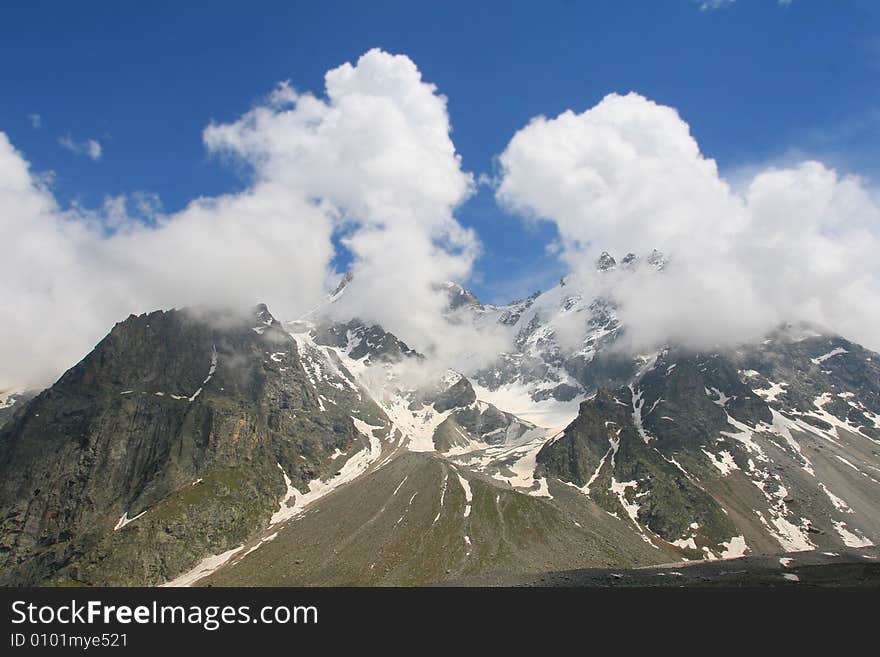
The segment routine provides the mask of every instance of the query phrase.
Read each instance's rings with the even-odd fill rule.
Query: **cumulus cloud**
[[[100,211],[63,210],[29,170],[27,162],[0,132],[0,231],[4,236],[0,269],[5,298],[0,310],[0,387],[44,385],[84,355],[116,322],[132,313],[184,305],[244,306],[265,299],[276,302],[279,309],[299,313],[321,297],[332,252],[331,223],[321,209],[280,186],[262,183],[240,194],[196,200],[178,214],[160,215],[143,197],[110,199]]]
[[[560,256],[583,286],[616,297],[632,346],[640,348],[676,341],[699,347],[756,339],[783,321],[806,321],[839,332],[874,348],[880,347],[880,265],[874,255],[880,245],[880,207],[863,179],[841,175],[817,161],[807,161],[791,168],[761,170],[737,193],[719,174],[715,161],[703,156],[687,125],[674,109],[656,104],[636,94],[611,95],[581,114],[568,111],[552,119],[539,116],[518,132],[500,157],[501,174],[496,193],[499,203],[528,218],[553,221],[559,230]],[[666,252],[671,262],[661,276],[649,269],[597,278],[593,264],[600,251],[649,253],[654,247]]]
[[[351,293],[333,307],[342,314],[383,324],[420,349],[451,357],[460,351],[462,326],[443,319],[446,298],[435,285],[445,279],[466,279],[480,246],[474,234],[457,223],[452,212],[473,191],[473,176],[463,171],[450,137],[446,100],[408,58],[371,49],[354,65],[347,63],[326,73],[326,98],[296,91],[289,83],[280,84],[261,104],[231,123],[208,125],[202,137],[209,152],[243,162],[252,174],[248,188],[240,193],[195,200],[179,213],[163,214],[157,199],[142,193],[108,199],[101,209],[62,208],[24,159],[0,132],[0,227],[4,236],[0,272],[4,285],[4,302],[0,310],[0,386],[44,384],[86,353],[115,322],[132,312],[187,305],[245,306],[264,300],[277,316],[291,320],[320,303],[332,277],[333,235],[338,231],[353,256]],[[101,148],[66,137],[63,146],[98,158]]]
[[[355,65],[345,64],[326,74],[326,100],[297,91],[288,84],[281,84],[264,104],[232,123],[208,127],[204,140],[211,150],[238,158],[252,167],[257,180],[272,182],[322,200],[331,207],[343,236],[342,243],[351,252],[353,280],[332,310],[342,320],[353,316],[382,325],[424,352],[455,360],[466,342],[463,325],[447,322],[443,313],[449,299],[436,284],[449,280],[466,280],[480,248],[475,234],[457,222],[452,212],[471,195],[475,186],[473,176],[463,170],[451,138],[447,101],[408,58],[371,49]]]
[[[69,133],[58,140],[59,145],[66,150],[78,155],[84,155],[95,161],[101,160],[103,150],[101,145],[96,139],[88,139],[80,141],[75,140]],[[33,126],[38,128],[38,125]]]

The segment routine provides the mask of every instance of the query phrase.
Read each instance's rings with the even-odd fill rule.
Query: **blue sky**
[[[211,121],[232,122],[283,79],[297,88],[322,94],[324,72],[375,47],[408,55],[448,99],[455,145],[468,171],[493,174],[496,156],[532,117],[592,107],[608,93],[634,91],[679,110],[707,156],[715,158],[724,172],[811,156],[876,181],[880,170],[880,2],[795,0],[786,6],[771,0],[738,0],[711,11],[690,0],[622,2],[475,3],[471,2],[269,3],[90,2],[86,4],[30,2],[0,8],[0,89],[0,128],[38,171],[54,171],[54,192],[62,202],[98,207],[105,196],[142,191],[157,194],[166,210],[179,210],[189,199],[240,189],[247,183],[238,170],[206,153],[201,132]],[[462,224],[474,228],[485,248],[470,284],[481,297],[498,301],[544,287],[564,270],[544,249],[555,233],[552,225],[531,226],[500,211],[489,188],[483,187],[456,214]],[[85,152],[89,138],[101,143],[101,157],[95,161]],[[58,143],[69,136],[73,151]]]

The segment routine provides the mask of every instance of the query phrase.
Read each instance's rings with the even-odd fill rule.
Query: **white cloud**
[[[42,126],[42,118],[40,114],[36,113],[31,113],[27,115],[27,117],[33,129],[40,129]]]
[[[264,105],[256,108],[234,123],[210,126],[205,132],[205,142],[211,150],[236,156],[252,166],[258,180],[271,181],[330,204],[344,233],[343,243],[352,254],[354,279],[334,310],[345,318],[356,316],[382,325],[419,349],[453,358],[462,345],[461,328],[442,319],[447,298],[435,288],[440,281],[467,279],[479,250],[478,238],[454,219],[453,212],[476,187],[471,173],[464,172],[452,141],[445,97],[438,94],[435,86],[422,80],[421,74],[409,57],[389,55],[375,48],[361,57],[356,65],[344,64],[326,74],[326,100],[298,92],[287,84],[280,85]]]
[[[58,139],[58,142],[61,147],[75,154],[84,155],[95,161],[101,160],[103,150],[101,145],[96,139],[88,139],[81,141],[74,140],[70,134],[68,134]]]
[[[714,11],[730,7],[737,1],[735,0],[704,0],[698,4],[700,11],[707,12]],[[792,4],[792,0],[777,0],[777,4],[783,7],[787,7]]]
[[[700,11],[712,11],[728,7],[734,4],[736,0],[704,0],[700,5]]]
[[[782,321],[809,321],[828,327],[877,349],[880,345],[880,265],[874,255],[880,245],[880,207],[862,179],[840,175],[819,162],[808,161],[792,167],[759,171],[736,193],[720,176],[714,161],[704,157],[685,123],[672,108],[658,105],[636,94],[611,95],[584,113],[565,112],[552,120],[539,116],[515,135],[500,158],[502,172],[496,193],[500,203],[529,218],[554,221],[559,231],[564,263],[589,287],[612,286],[633,343],[638,348],[674,340],[698,346],[754,339]],[[662,276],[642,274],[596,278],[591,269],[601,249],[621,256],[629,251],[645,254],[655,247],[669,254],[672,263]]]
[[[274,302],[278,311],[302,312],[321,297],[332,252],[330,221],[322,210],[277,184],[261,183],[240,194],[196,200],[178,214],[160,215],[143,197],[109,199],[101,211],[63,210],[29,170],[26,161],[0,132],[0,231],[5,236],[0,249],[0,275],[4,288],[4,301],[0,309],[0,387],[45,384],[79,359],[117,322],[132,313],[193,304],[244,306],[263,300]],[[149,221],[143,221],[142,212],[150,212]]]
[[[253,169],[253,183],[242,193],[195,200],[180,212],[163,215],[156,199],[141,195],[108,199],[101,210],[62,209],[4,135],[0,133],[0,233],[0,277],[4,286],[4,302],[0,307],[0,386],[45,383],[84,355],[116,322],[132,312],[196,304],[246,306],[264,300],[278,317],[294,318],[318,304],[332,275],[332,232],[341,230],[354,258],[355,279],[340,306],[341,312],[381,323],[418,347],[453,358],[460,350],[462,328],[442,320],[445,298],[432,287],[437,281],[466,278],[480,247],[474,235],[456,222],[452,212],[474,189],[471,175],[462,171],[450,137],[446,101],[407,58],[372,49],[354,65],[345,64],[326,73],[326,99],[298,92],[282,83],[265,102],[232,123],[208,126],[203,135],[208,151],[237,158]],[[84,145],[67,137],[64,146],[83,153]]]

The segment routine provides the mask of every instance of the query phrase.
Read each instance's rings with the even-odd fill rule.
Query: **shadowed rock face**
[[[434,408],[439,412],[443,412],[455,408],[463,408],[473,404],[476,400],[476,395],[471,385],[467,379],[462,377],[459,381],[437,396],[434,401]]]
[[[582,404],[578,418],[568,427],[560,438],[542,448],[537,457],[542,473],[587,488],[592,499],[605,509],[622,517],[634,515],[638,523],[663,540],[672,543],[687,534],[692,522],[700,525],[699,542],[688,552],[692,558],[700,558],[702,544],[715,547],[738,533],[717,502],[657,450],[645,443],[634,423],[630,389],[624,388],[615,393],[602,389],[591,399]]]
[[[738,355],[740,368],[749,373],[747,381],[754,389],[768,389],[775,383],[782,383],[781,389],[768,403],[770,407],[781,411],[786,409],[803,414],[814,412],[816,399],[824,393],[831,393],[831,398],[822,407],[841,421],[846,421],[876,440],[880,440],[880,432],[871,416],[880,415],[880,356],[839,336],[812,335],[796,340],[788,339],[784,331],[777,331],[762,345],[743,348]]]
[[[713,354],[693,354],[668,352],[661,355],[653,368],[642,377],[638,384],[641,391],[642,406],[645,410],[652,409],[650,413],[645,412],[644,427],[648,433],[657,437],[657,446],[668,455],[682,448],[696,449],[714,439],[720,431],[730,428],[727,415],[750,425],[771,421],[771,413],[765,402],[740,381],[736,368],[729,359]],[[725,404],[719,404],[721,393],[725,398]]]
[[[628,516],[653,541],[660,539],[681,548],[687,558],[740,552],[732,548],[747,545],[752,552],[869,546],[880,530],[875,506],[880,483],[872,473],[880,471],[876,434],[877,355],[841,339],[818,336],[804,338],[779,335],[758,345],[724,353],[693,353],[669,349],[658,356],[652,366],[628,386],[611,391],[603,388],[581,405],[578,417],[557,440],[545,444],[537,455],[538,472],[576,485],[609,512]]]
[[[371,361],[397,362],[403,358],[411,357],[420,359],[424,357],[391,333],[385,331],[378,325],[366,326],[358,320],[352,320],[345,323],[322,324],[314,329],[314,339],[316,344],[347,349],[351,357],[356,360],[366,358]]]
[[[92,584],[158,583],[193,565],[203,554],[226,550],[265,524],[286,489],[277,463],[299,487],[320,474],[329,454],[346,449],[359,437],[349,416],[334,409],[319,413],[319,400],[303,369],[296,345],[263,305],[242,317],[174,311],[132,316],[115,326],[87,357],[36,398],[0,432],[0,581],[7,584],[77,581]]]

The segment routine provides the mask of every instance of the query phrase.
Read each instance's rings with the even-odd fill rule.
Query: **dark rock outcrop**
[[[193,566],[201,558],[233,547],[266,524],[286,489],[278,465],[301,487],[321,473],[335,449],[347,450],[360,437],[348,415],[334,409],[319,414],[319,401],[304,372],[296,344],[263,305],[242,316],[205,312],[171,311],[132,316],[115,326],[89,355],[28,404],[25,410],[0,430],[0,582],[7,584],[81,583],[90,584],[157,584]]]

